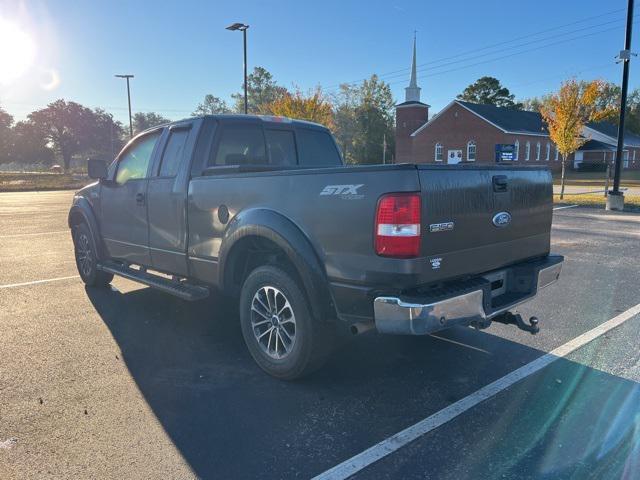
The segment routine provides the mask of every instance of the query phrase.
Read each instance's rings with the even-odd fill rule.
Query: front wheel
[[[97,265],[97,255],[92,240],[91,233],[88,227],[84,222],[74,228],[73,234],[75,257],[77,268],[81,278],[86,285],[91,286],[107,286],[112,280],[114,275],[98,270]]]
[[[281,269],[270,266],[264,266],[256,269],[248,276],[242,288],[240,302],[240,318],[243,336],[251,355],[259,366],[270,375],[282,379],[291,380],[303,377],[320,367],[330,352],[331,345],[330,336],[332,324],[322,324],[312,317],[310,306],[306,297],[291,276]]]

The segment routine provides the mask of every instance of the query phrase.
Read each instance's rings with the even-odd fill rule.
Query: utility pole
[[[130,138],[134,137],[133,136],[132,119],[131,102],[130,89],[130,78],[134,78],[134,75],[130,74],[118,74],[114,76],[118,78],[122,78],[126,79],[127,88],[128,106],[129,117],[130,129]]]
[[[248,111],[247,76],[247,33],[248,25],[242,30],[243,34],[243,58],[244,80],[244,113],[247,115]]]
[[[614,169],[614,173],[613,188],[607,197],[606,206],[607,210],[622,210],[624,206],[624,195],[619,189],[621,169],[623,157],[625,122],[625,115],[628,87],[629,65],[632,54],[631,47],[633,16],[634,0],[628,0],[628,6],[624,48],[619,55],[619,59],[623,64],[623,72],[619,122],[616,155]]]
[[[244,80],[244,113],[247,114],[248,112],[248,105],[247,82],[247,30],[250,26],[245,24],[239,23],[235,23],[225,28],[228,30],[233,31],[237,30],[242,31],[243,35],[243,58]]]
[[[384,133],[383,136],[383,164],[386,164],[386,152],[387,146],[386,137],[386,133]]]

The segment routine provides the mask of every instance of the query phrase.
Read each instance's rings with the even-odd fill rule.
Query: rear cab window
[[[277,130],[265,129],[265,135],[270,165],[279,166],[286,166],[297,165],[296,145],[294,135],[291,130]]]
[[[337,147],[331,135],[326,131],[317,129],[297,128],[297,141],[300,165],[310,167],[333,166],[342,166],[342,160]]]
[[[261,126],[249,124],[232,124],[223,126],[215,153],[209,162],[209,166],[250,165],[268,165],[264,134]]]

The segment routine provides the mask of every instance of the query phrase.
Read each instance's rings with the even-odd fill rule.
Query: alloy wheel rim
[[[76,252],[78,264],[80,269],[84,276],[89,276],[91,273],[93,265],[93,257],[91,249],[89,240],[86,234],[82,233],[78,236],[78,240],[76,248]]]
[[[251,327],[255,338],[262,351],[274,359],[283,359],[292,352],[296,339],[296,326],[295,315],[289,301],[282,291],[272,286],[262,286],[254,295],[251,306]]]

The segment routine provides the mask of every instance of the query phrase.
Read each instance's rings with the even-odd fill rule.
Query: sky
[[[248,67],[265,66],[280,85],[305,91],[320,85],[328,95],[335,92],[340,83],[361,81],[375,72],[391,85],[395,100],[402,101],[409,76],[413,35],[417,30],[418,82],[422,89],[422,101],[431,105],[431,115],[440,110],[468,85],[483,75],[495,76],[520,99],[544,94],[558,88],[562,80],[573,76],[586,79],[599,78],[620,83],[621,69],[614,58],[623,47],[626,0],[486,0],[302,1],[277,0],[209,1],[36,0],[32,1],[0,0],[0,105],[20,121],[30,112],[62,97],[92,107],[102,107],[127,124],[127,101],[125,80],[114,78],[114,74],[135,74],[131,81],[132,111],[155,111],[173,120],[188,116],[208,92],[229,101],[232,93],[242,91],[242,33],[224,30],[227,25],[236,22],[248,23]],[[631,61],[630,88],[636,87],[640,79]]]

